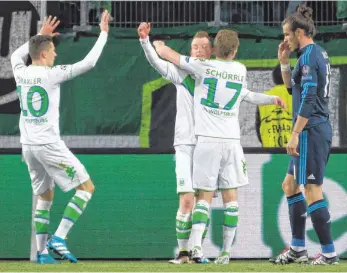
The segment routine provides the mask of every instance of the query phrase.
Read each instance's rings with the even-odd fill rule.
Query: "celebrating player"
[[[175,127],[174,145],[175,151],[177,191],[179,195],[179,207],[176,217],[176,236],[179,248],[179,255],[174,259],[169,261],[170,263],[181,264],[189,262],[188,253],[188,242],[191,231],[192,223],[192,212],[194,205],[194,192],[192,180],[193,158],[193,153],[196,142],[196,137],[194,131],[193,100],[194,89],[195,85],[194,81],[187,71],[180,69],[176,66],[159,58],[156,52],[150,43],[148,36],[150,31],[150,23],[141,23],[138,29],[138,33],[140,37],[140,41],[149,62],[161,75],[175,84],[177,91],[177,96],[176,105],[177,109]],[[195,34],[191,44],[191,56],[201,58],[209,59],[212,51],[210,39],[207,32],[201,31]],[[154,46],[162,46],[162,41],[155,41]],[[203,240],[207,233],[208,226],[207,224],[203,236]],[[201,262],[207,262],[206,258]]]
[[[292,94],[293,102],[293,119],[294,123],[291,137],[287,145],[287,152],[292,156],[286,176],[282,185],[283,190],[286,194],[289,207],[289,213],[292,231],[292,239],[291,246],[276,258],[272,262],[282,264],[308,262],[308,257],[305,242],[305,227],[307,212],[310,214],[313,225],[321,244],[322,252],[311,264],[318,265],[330,265],[338,263],[338,259],[331,236],[331,224],[329,211],[323,197],[322,187],[326,165],[330,154],[332,135],[332,130],[329,118],[328,104],[331,72],[328,55],[324,49],[314,43],[315,27],[312,18],[312,9],[301,5],[296,13],[289,15],[283,22],[284,41],[279,46],[278,55],[281,65],[283,81]],[[298,50],[298,59],[293,72],[290,71],[289,59],[290,51]],[[305,199],[300,189],[300,185],[304,185],[308,211],[306,207]]]
[[[21,112],[19,125],[23,157],[27,165],[31,180],[34,194],[39,196],[35,214],[36,238],[38,251],[37,256],[37,263],[43,264],[58,263],[49,254],[47,247],[71,262],[78,262],[67,248],[65,239],[69,231],[83,212],[94,191],[94,185],[84,167],[80,162],[69,150],[61,139],[59,127],[60,84],[92,69],[99,58],[106,43],[109,29],[109,13],[104,11],[100,25],[101,33],[93,48],[83,60],[72,65],[53,66],[56,55],[52,37],[58,34],[53,32],[59,23],[55,17],[45,20],[39,35],[33,37],[13,53],[11,57],[11,63],[16,83],[21,106]],[[75,188],[76,192],[67,206],[60,224],[54,235],[48,242],[48,227],[50,219],[50,210],[54,196],[54,186],[55,182],[65,193]],[[26,67],[25,62],[28,53],[32,59],[32,65]]]
[[[235,235],[238,219],[237,189],[248,184],[248,180],[246,168],[246,163],[240,141],[240,128],[238,120],[239,108],[241,101],[246,101],[256,104],[276,104],[284,106],[283,102],[280,98],[251,92],[243,88],[246,82],[246,67],[242,64],[233,60],[239,47],[239,42],[237,33],[231,30],[220,30],[217,35],[214,44],[214,49],[217,59],[213,60],[199,59],[181,55],[164,45],[156,48],[160,56],[186,70],[196,78],[195,82],[194,103],[195,131],[197,142],[193,159],[193,186],[198,192],[198,200],[193,212],[193,222],[191,235],[192,257],[194,261],[199,262],[202,256],[201,243],[201,237],[206,225],[214,190],[218,189],[222,190],[222,196],[225,208],[224,214],[223,237],[223,248],[220,256],[216,259],[215,264],[229,264],[230,249]]]

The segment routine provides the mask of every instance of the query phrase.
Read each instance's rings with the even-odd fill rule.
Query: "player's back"
[[[22,144],[35,145],[40,145],[58,142],[60,140],[59,119],[60,87],[59,83],[55,83],[56,70],[62,70],[67,67],[62,66],[50,68],[50,67],[30,65],[30,66],[21,68],[15,72],[15,78],[17,86],[17,91],[20,101],[21,111],[19,127],[20,127],[21,138],[20,140]]]
[[[208,60],[200,61],[201,68],[197,74],[196,86],[194,98],[195,125],[195,131],[196,135],[220,138],[225,138],[240,139],[240,128],[238,119],[240,103],[246,94],[242,90],[246,81],[246,69],[244,65],[236,61]]]

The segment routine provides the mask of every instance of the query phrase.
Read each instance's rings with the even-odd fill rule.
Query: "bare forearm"
[[[291,88],[291,72],[289,71],[282,71],[282,78],[284,83],[287,88]]]

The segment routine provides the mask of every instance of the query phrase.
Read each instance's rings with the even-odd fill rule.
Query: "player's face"
[[[284,24],[283,27],[284,40],[288,45],[291,51],[295,51],[299,46],[298,38],[297,37],[296,33],[292,31],[290,25],[288,24]]]
[[[51,43],[49,49],[44,53],[46,53],[45,55],[47,66],[51,67],[52,66],[54,65],[55,58],[57,55],[55,51],[55,47],[53,43]]]
[[[204,37],[205,38],[194,38],[191,44],[191,56],[194,57],[199,58],[210,59],[210,58],[212,51],[211,45],[209,40],[208,39]]]

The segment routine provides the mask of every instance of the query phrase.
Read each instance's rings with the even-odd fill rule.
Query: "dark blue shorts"
[[[332,136],[332,129],[329,121],[315,126],[316,127],[309,128],[301,132],[299,136],[299,141],[298,148],[299,156],[297,157],[292,156],[289,165],[287,173],[293,175],[297,184],[323,184],[325,169],[330,155]]]

